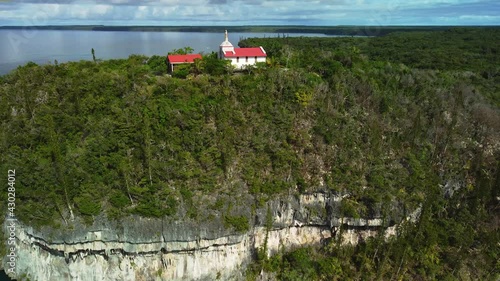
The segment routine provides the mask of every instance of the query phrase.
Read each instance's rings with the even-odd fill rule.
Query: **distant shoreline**
[[[273,26],[269,25],[260,26],[116,26],[94,25],[48,25],[46,26],[0,26],[0,30],[21,30],[25,29],[46,30],[70,30],[93,31],[122,31],[127,32],[132,31],[153,32],[203,32],[212,33],[221,32],[225,29],[231,30],[231,32],[256,32],[285,33],[315,33],[329,35],[358,36],[380,36],[395,32],[422,31],[441,30],[463,28],[469,29],[474,28],[500,28],[500,26],[312,26],[290,25]]]

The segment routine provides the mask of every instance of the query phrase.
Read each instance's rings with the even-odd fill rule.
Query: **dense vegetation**
[[[263,46],[268,54],[274,59],[273,63],[280,64],[285,67],[300,67],[319,70],[321,72],[335,72],[335,64],[341,63],[345,66],[353,63],[350,53],[360,53],[373,61],[400,63],[413,68],[439,70],[451,70],[472,71],[485,79],[472,80],[473,85],[488,88],[482,93],[495,101],[496,106],[500,105],[499,95],[494,95],[500,92],[500,49],[499,45],[500,35],[500,28],[481,29],[477,28],[454,28],[442,31],[428,32],[399,32],[384,36],[369,38],[300,38],[295,37],[269,38],[253,38],[241,41],[239,46]],[[308,50],[303,52],[296,50]]]
[[[240,46],[263,46],[272,57],[270,64],[280,66],[307,69],[323,76],[330,85],[337,85],[335,79],[327,80],[346,68],[362,77],[363,84],[348,83],[351,92],[357,99],[347,111],[351,115],[356,108],[368,116],[358,128],[366,130],[362,140],[356,138],[352,131],[347,131],[349,142],[357,145],[347,147],[349,156],[334,161],[334,169],[341,169],[333,186],[341,186],[357,175],[367,181],[356,184],[378,189],[376,197],[369,193],[359,197],[358,201],[371,203],[392,201],[404,192],[420,198],[406,198],[407,202],[415,200],[423,205],[423,211],[417,224],[404,224],[398,231],[398,237],[387,241],[382,233],[356,246],[341,246],[339,238],[322,247],[299,248],[289,252],[281,252],[270,258],[258,254],[256,263],[249,269],[248,279],[252,280],[263,271],[268,273],[266,277],[281,280],[477,280],[498,280],[500,272],[499,227],[500,156],[498,148],[500,124],[498,107],[500,103],[500,30],[453,29],[439,32],[395,33],[385,37],[369,38],[281,38],[267,39],[253,38],[240,42]],[[319,115],[332,105],[324,102],[322,110],[317,108],[318,120],[331,121],[329,128],[339,127],[333,115]],[[475,126],[482,127],[480,135],[490,130],[488,145],[481,145]],[[332,138],[332,131],[323,134],[316,132],[324,136],[324,142],[343,146],[345,142]],[[401,142],[408,155],[396,157],[392,164],[389,160]],[[349,163],[359,146],[363,161]],[[476,148],[463,146],[468,139],[477,141]],[[355,215],[363,206],[356,205],[354,209],[349,205],[350,215]],[[457,193],[452,187],[442,186],[454,182],[462,187]],[[395,186],[390,196],[378,197],[391,186]],[[352,173],[364,164],[368,172]],[[470,99],[479,93],[481,97],[475,103]],[[383,151],[374,157],[370,149]],[[404,172],[395,173],[399,164]],[[463,153],[472,157],[465,161]]]
[[[252,226],[251,218],[239,214],[233,206],[239,196],[252,195],[257,206],[282,193],[303,193],[320,189],[349,193],[342,214],[355,217],[372,216],[372,206],[398,200],[407,211],[423,206],[419,223],[401,228],[399,237],[386,243],[379,237],[355,247],[339,247],[336,241],[322,248],[299,249],[269,258],[260,256],[249,272],[249,279],[263,269],[283,280],[370,279],[494,279],[499,269],[498,233],[500,170],[500,125],[498,79],[499,29],[475,29],[425,33],[397,34],[375,38],[275,38],[246,40],[242,45],[263,45],[270,56],[267,64],[235,73],[212,54],[192,65],[179,77],[165,75],[164,58],[134,55],[124,60],[86,61],[40,66],[30,63],[0,78],[0,109],[1,123],[0,146],[2,171],[16,169],[17,217],[34,226],[67,224],[77,216],[90,222],[100,213],[116,219],[129,214],[203,221],[222,214],[226,225],[242,232]],[[422,41],[432,48],[419,52],[417,47]],[[450,54],[460,55],[460,59],[447,59]],[[7,194],[1,193],[3,203]]]

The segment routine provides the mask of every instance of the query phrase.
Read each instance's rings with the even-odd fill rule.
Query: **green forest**
[[[16,215],[22,222],[34,226],[64,227],[76,218],[91,224],[95,217],[102,214],[113,220],[130,215],[187,219],[203,222],[220,213],[225,217],[226,226],[242,233],[253,226],[252,218],[239,215],[231,206],[243,194],[252,195],[255,208],[280,195],[308,193],[320,190],[351,194],[342,207],[342,216],[370,218],[373,206],[397,202],[406,210],[423,207],[418,223],[402,225],[396,238],[385,240],[382,233],[355,246],[342,246],[335,240],[327,245],[294,249],[269,257],[257,254],[247,273],[248,280],[253,280],[263,271],[281,280],[498,280],[500,272],[500,193],[500,28],[454,28],[436,31],[393,32],[385,36],[365,38],[290,38],[251,38],[240,42],[239,46],[263,46],[268,55],[268,62],[237,72],[213,53],[171,75],[166,74],[165,55],[151,56],[133,55],[126,59],[84,61],[45,65],[27,64],[0,78],[0,161],[3,183],[9,169],[16,169]],[[2,211],[7,209],[7,192],[0,193]],[[449,185],[460,186],[450,191]]]

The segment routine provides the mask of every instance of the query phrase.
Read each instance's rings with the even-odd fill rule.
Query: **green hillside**
[[[90,223],[98,213],[116,219],[131,214],[152,217],[188,218],[204,222],[221,213],[227,216],[227,226],[243,232],[252,226],[252,219],[232,212],[231,204],[247,193],[254,198],[252,209],[281,194],[297,194],[321,190],[352,194],[342,208],[343,216],[370,217],[374,206],[383,206],[388,202],[399,202],[402,209],[411,210],[423,206],[420,221],[402,230],[398,239],[383,244],[383,239],[370,240],[356,247],[339,247],[334,243],[322,248],[300,249],[268,259],[260,256],[249,272],[249,278],[262,269],[273,273],[281,280],[411,279],[466,280],[495,279],[499,271],[498,199],[500,182],[499,29],[471,30],[465,29],[424,33],[398,33],[378,38],[283,38],[249,39],[239,45],[262,45],[268,52],[268,63],[235,74],[212,55],[171,77],[165,74],[164,58],[134,55],[122,60],[86,61],[40,66],[30,63],[0,78],[0,163],[4,176],[8,169],[16,169],[16,215],[23,222],[34,226],[47,225],[62,227],[75,216]],[[7,209],[7,192],[0,193],[3,211]],[[448,186],[455,183],[459,186],[450,198]]]

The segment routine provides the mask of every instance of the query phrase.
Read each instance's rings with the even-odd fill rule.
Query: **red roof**
[[[173,64],[180,63],[193,63],[195,59],[202,59],[202,56],[199,54],[188,54],[184,55],[168,55],[168,61]]]
[[[255,56],[259,57],[263,57],[267,56],[265,52],[262,47],[256,47],[252,48],[234,48],[234,53],[232,52],[226,51],[225,53],[225,57],[255,57]]]

